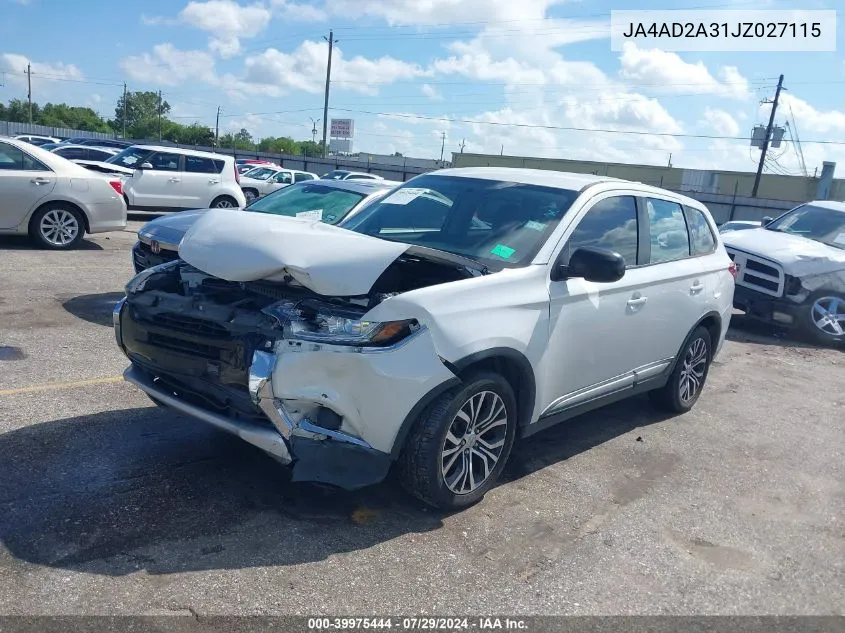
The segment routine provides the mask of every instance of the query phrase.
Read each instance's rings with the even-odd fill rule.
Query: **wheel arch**
[[[83,219],[85,233],[90,234],[90,221],[86,212],[80,205],[65,199],[54,199],[40,203],[37,207],[33,209],[25,223],[29,232],[32,230],[32,223],[35,216],[46,207],[51,206],[51,205],[74,209],[80,213]]]
[[[704,327],[710,336],[711,340],[711,346],[710,353],[712,361],[722,330],[722,319],[720,314],[715,311],[710,311],[698,320],[692,328],[688,332],[680,346],[672,363],[666,371],[666,375],[671,375],[675,368],[680,358],[684,348],[691,334],[699,327]]]
[[[404,419],[397,433],[391,452],[391,458],[396,461],[401,454],[411,429],[419,417],[438,398],[450,390],[461,385],[466,377],[479,370],[488,370],[499,374],[511,385],[517,402],[518,416],[518,428],[528,425],[531,421],[535,404],[536,386],[533,368],[525,355],[515,349],[502,347],[485,350],[471,354],[455,362],[450,362],[441,358],[442,363],[456,376],[445,381],[425,394],[414,406]]]
[[[513,348],[497,347],[471,354],[453,363],[450,369],[462,379],[474,372],[480,370],[489,370],[501,375],[510,385],[513,390],[517,405],[517,427],[523,427],[531,422],[535,405],[536,393],[536,383],[533,367],[525,355]]]

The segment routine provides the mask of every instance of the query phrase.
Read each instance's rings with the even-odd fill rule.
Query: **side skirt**
[[[556,412],[542,417],[537,422],[525,426],[520,429],[520,437],[524,438],[582,414],[602,407],[664,386],[667,382],[674,367],[674,363],[665,372],[653,377],[644,380],[636,384]]]

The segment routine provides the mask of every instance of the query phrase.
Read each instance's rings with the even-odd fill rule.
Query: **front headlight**
[[[388,346],[402,340],[420,327],[416,320],[407,320],[380,322],[362,320],[359,315],[345,312],[342,308],[308,302],[298,303],[283,301],[266,308],[262,311],[276,318],[277,326],[283,329],[285,338],[339,345],[360,346]]]

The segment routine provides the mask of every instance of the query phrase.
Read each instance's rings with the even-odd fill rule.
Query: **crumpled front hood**
[[[193,225],[208,209],[199,209],[195,210],[184,211],[161,217],[146,223],[138,232],[139,236],[158,241],[164,244],[178,246],[184,235]]]
[[[384,270],[410,247],[406,244],[392,242],[356,233],[317,221],[252,212],[212,209],[201,215],[185,235],[179,247],[180,257],[194,267],[216,277],[230,281],[279,280],[289,276],[315,293],[328,296],[351,296],[367,294]]]
[[[773,260],[781,264],[786,273],[797,277],[827,273],[845,269],[845,251],[799,236],[760,228],[723,234],[722,238],[726,247],[733,248]]]

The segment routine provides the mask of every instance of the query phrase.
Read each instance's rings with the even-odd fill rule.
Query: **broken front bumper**
[[[200,399],[189,397],[191,386],[188,374],[195,369],[193,357],[186,357],[183,377],[167,368],[178,351],[154,348],[139,325],[128,315],[123,300],[115,308],[113,320],[117,342],[134,363],[124,374],[125,378],[157,400],[180,412],[233,434],[265,451],[282,463],[292,465],[293,480],[316,481],[353,489],[379,482],[386,476],[394,457],[392,450],[399,437],[400,428],[414,406],[436,385],[456,378],[437,358],[429,332],[423,328],[394,347],[371,352],[353,351],[336,346],[307,344],[286,340],[277,341],[272,351],[251,351],[246,390],[258,416],[246,417],[242,403],[230,414],[225,410],[213,410]]]
[[[744,312],[748,318],[778,325],[789,328],[799,326],[801,311],[801,304],[784,298],[775,297],[739,285],[735,287],[733,302],[734,307]]]

